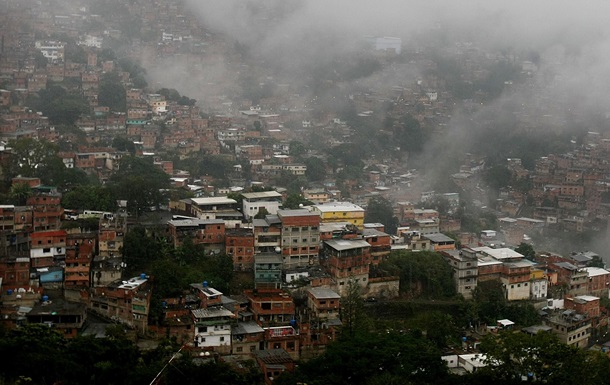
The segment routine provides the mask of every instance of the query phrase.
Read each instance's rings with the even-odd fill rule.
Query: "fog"
[[[575,108],[601,107],[606,104],[610,63],[610,25],[606,21],[610,3],[602,1],[589,1],[583,4],[571,1],[428,1],[424,2],[395,0],[365,1],[336,0],[331,2],[284,0],[250,1],[230,0],[186,0],[188,6],[210,30],[244,45],[250,54],[264,64],[264,71],[281,79],[298,82],[305,69],[339,56],[359,52],[365,35],[401,37],[405,48],[421,46],[426,49],[448,49],[459,43],[471,43],[491,54],[502,52],[509,57],[526,59],[525,54],[535,52],[540,58],[537,84],[556,93],[574,96]],[[415,74],[407,71],[402,78],[400,71],[394,71],[391,82],[395,84],[413,83]],[[212,67],[212,74],[226,75],[221,69]],[[537,95],[529,91],[529,98]]]
[[[502,119],[514,120],[514,127],[543,135],[581,130],[607,131],[606,111],[610,111],[610,25],[607,21],[610,2],[596,0],[584,2],[561,0],[520,1],[476,0],[452,1],[448,0],[416,1],[392,0],[369,1],[337,0],[329,2],[314,0],[277,0],[255,1],[231,0],[186,0],[187,7],[212,34],[245,47],[248,57],[246,66],[238,66],[231,59],[211,64],[207,63],[199,70],[179,60],[157,62],[149,71],[150,77],[160,84],[177,84],[181,93],[197,98],[204,104],[215,93],[200,84],[229,84],[225,89],[238,89],[238,77],[245,72],[251,72],[259,78],[289,84],[302,93],[310,83],[311,69],[339,58],[350,61],[362,50],[363,38],[368,35],[401,37],[405,59],[367,76],[336,84],[339,89],[348,91],[355,88],[386,89],[397,85],[411,88],[422,76],[421,69],[410,64],[409,56],[415,52],[436,53],[446,57],[466,55],[472,47],[486,60],[505,60],[519,66],[524,60],[534,61],[537,69],[529,75],[526,85],[507,86],[502,94],[480,106],[472,113],[465,114],[458,102],[453,111],[444,135],[436,136],[424,149],[419,162],[426,164],[426,173],[429,179],[456,170],[448,170],[448,161],[461,152],[478,151],[471,145],[482,135],[493,137],[494,130],[506,129]],[[199,82],[183,81],[185,73],[199,73]],[[322,93],[315,96],[326,102],[334,99]]]

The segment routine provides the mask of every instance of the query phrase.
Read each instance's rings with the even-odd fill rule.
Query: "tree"
[[[87,185],[85,186],[78,186],[63,194],[62,199],[62,206],[69,209],[82,210],[94,210],[110,212],[114,212],[117,208],[117,199],[112,190],[108,186]]]
[[[169,176],[153,164],[151,160],[131,156],[127,156],[122,158],[119,164],[119,170],[114,173],[108,180],[108,185],[118,199],[127,200],[128,210],[137,216],[141,213],[151,208],[160,206],[165,200],[165,191],[170,188]]]
[[[306,199],[300,194],[294,193],[295,194],[290,194],[284,202],[283,204],[283,208],[288,209],[297,209],[303,206],[313,205],[313,202],[310,201]]]
[[[493,189],[497,191],[501,188],[508,186],[511,180],[512,174],[510,170],[506,166],[500,165],[496,165],[487,170],[483,175],[483,178],[488,185]]]
[[[257,213],[254,217],[254,219],[263,219],[269,214],[268,210],[264,207],[260,207]]]
[[[487,281],[479,281],[473,292],[473,299],[476,303],[479,310],[479,317],[485,321],[491,324],[495,323],[499,319],[506,318],[507,301],[505,295],[501,282],[497,280],[491,280]]]
[[[128,152],[133,155],[135,155],[136,150],[134,142],[122,136],[115,136],[113,139],[112,143],[112,147],[119,151],[124,151]]]
[[[554,334],[542,332],[532,336],[524,333],[505,332],[493,337],[485,337],[481,344],[481,349],[487,356],[487,366],[481,369],[482,374],[497,382],[504,383],[521,383],[523,377],[530,376],[529,382],[546,383],[574,383],[595,384],[610,373],[610,360],[599,352],[584,350],[560,342]]]
[[[75,93],[70,93],[61,86],[54,85],[38,92],[39,98],[32,100],[32,107],[41,112],[48,117],[51,124],[64,125],[74,125],[78,118],[83,114],[87,114],[90,110],[88,102],[80,95]]]
[[[341,319],[346,331],[349,336],[354,336],[358,330],[362,330],[363,323],[365,325],[364,302],[362,296],[362,289],[358,283],[353,278],[349,278],[346,285],[346,291],[341,300]]]
[[[26,183],[16,183],[11,186],[9,194],[10,198],[13,200],[15,205],[24,206],[26,203],[27,199],[31,196],[33,192],[30,186]]]
[[[119,78],[115,73],[105,74],[99,83],[98,101],[100,105],[108,107],[113,111],[126,112],[126,91]]]
[[[588,264],[589,267],[596,267],[605,268],[605,264],[602,258],[598,255],[594,255],[592,258],[592,259]]]
[[[12,151],[11,163],[6,173],[7,177],[13,177],[19,175],[26,177],[42,177],[46,174],[39,172],[43,167],[57,158],[57,147],[53,144],[44,140],[39,140],[31,138],[20,139],[9,141],[9,146]]]
[[[129,228],[124,237],[123,247],[121,251],[127,266],[127,273],[131,275],[138,274],[150,267],[156,261],[162,257],[167,249],[166,243],[153,232],[147,235],[146,228],[139,226]],[[158,233],[163,232],[159,228]]]
[[[392,275],[396,276],[400,276],[400,291],[412,298],[424,298],[443,299],[455,297],[456,292],[453,277],[453,271],[446,262],[442,255],[433,252],[423,251],[419,252],[393,251],[386,260],[380,264],[380,268]]]
[[[304,383],[315,385],[327,384],[336,385],[404,384],[410,385],[421,384],[441,384],[448,383],[449,377],[446,366],[440,358],[440,352],[419,333],[413,332],[399,332],[395,330],[384,330],[376,332],[368,331],[341,338],[337,342],[329,344],[324,354],[314,359],[301,363],[295,373],[286,372],[274,381],[274,384],[281,385]]]
[[[295,140],[294,140],[289,143],[289,149],[290,155],[297,159],[306,154],[307,150],[302,142]]]
[[[367,206],[365,216],[365,221],[369,223],[382,223],[385,227],[385,231],[389,234],[395,234],[398,226],[398,219],[394,214],[391,202],[381,196],[377,196],[370,199]]]
[[[530,260],[534,260],[536,256],[536,253],[532,245],[524,242],[521,242],[515,250],[515,252],[522,254],[524,257]]]
[[[34,56],[34,60],[35,66],[37,69],[46,68],[48,61],[46,57],[39,51],[37,51]]]
[[[320,158],[316,157],[311,157],[304,160],[304,162],[307,168],[305,175],[310,182],[319,181],[323,181],[326,177],[326,165],[324,161]]]
[[[394,125],[393,130],[394,143],[397,143],[402,151],[415,152],[421,152],[429,136],[428,132],[424,130],[418,120],[408,113],[401,117],[398,124]]]

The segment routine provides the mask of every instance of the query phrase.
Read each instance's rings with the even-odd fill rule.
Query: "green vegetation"
[[[66,125],[74,125],[80,116],[84,114],[88,114],[90,111],[89,105],[83,97],[76,93],[69,92],[64,88],[58,85],[52,85],[38,93],[38,98],[34,97],[28,101],[31,107],[38,111],[42,112],[44,116],[48,117],[51,124]]]
[[[108,181],[108,186],[117,199],[127,200],[128,211],[137,216],[143,212],[157,207],[165,202],[165,195],[164,191],[170,188],[169,176],[153,164],[151,159],[147,159],[130,156],[126,156],[121,159],[119,166],[119,170],[114,173]]]
[[[388,259],[380,264],[380,269],[387,272],[393,276],[399,276],[401,285],[400,290],[402,294],[409,298],[417,298],[440,299],[454,298],[456,294],[455,287],[452,276],[453,272],[442,256],[437,253],[424,251],[420,252],[400,251],[391,253]]]
[[[377,196],[370,199],[367,206],[365,216],[365,222],[370,223],[380,223],[384,224],[386,233],[391,234],[395,234],[399,223],[398,219],[394,214],[391,202],[381,196]]]
[[[99,88],[98,101],[101,106],[109,107],[111,111],[125,112],[127,107],[126,100],[126,91],[119,78],[116,73],[108,73],[110,74],[105,74],[99,83]]]
[[[63,194],[62,199],[62,205],[64,208],[78,210],[93,210],[110,212],[114,212],[117,207],[116,199],[111,189],[107,186],[93,185],[84,185],[82,186],[78,186]]]
[[[46,325],[30,324],[11,331],[0,330],[0,355],[4,358],[0,364],[0,382],[4,384],[47,384],[60,383],[68,385],[87,384],[129,385],[148,384],[162,371],[160,378],[163,384],[199,384],[202,378],[214,378],[214,384],[252,384],[261,382],[260,375],[255,372],[252,365],[243,372],[238,373],[233,371],[225,364],[209,363],[198,365],[193,362],[188,354],[179,355],[164,371],[167,362],[181,347],[172,341],[164,341],[154,350],[141,352],[133,342],[126,338],[126,334],[120,326],[106,330],[109,337],[80,336],[67,340],[55,330]]]

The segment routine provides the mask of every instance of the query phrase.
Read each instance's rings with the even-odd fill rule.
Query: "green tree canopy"
[[[88,185],[78,186],[63,194],[62,199],[62,206],[67,209],[84,210],[94,210],[110,212],[114,212],[117,208],[116,198],[112,190],[108,186]]]
[[[377,196],[370,199],[366,208],[365,217],[365,222],[372,223],[380,223],[384,224],[385,232],[389,234],[395,234],[398,226],[398,219],[394,214],[391,202],[381,196]]]
[[[39,91],[39,97],[33,100],[33,108],[41,112],[48,118],[50,123],[60,125],[74,125],[75,123],[82,114],[87,114],[90,110],[88,102],[80,95],[75,93],[70,93],[63,87],[57,85],[53,85],[43,90]]]
[[[426,298],[437,299],[450,298],[454,297],[456,293],[453,278],[453,271],[440,254],[426,251],[417,252],[405,251],[392,251],[388,259],[380,264],[380,268],[395,276],[400,276],[400,291],[412,298]]]
[[[108,73],[103,76],[99,83],[98,101],[100,105],[109,107],[111,111],[126,112],[126,91],[119,78],[116,73]]]
[[[307,168],[305,175],[310,182],[321,181],[326,178],[326,165],[324,161],[320,158],[316,157],[305,158],[304,162]]]
[[[524,242],[521,242],[515,249],[515,251],[521,254],[526,258],[530,260],[534,260],[536,256],[536,253],[532,245]]]
[[[302,206],[312,205],[314,203],[304,198],[301,194],[295,193],[294,194],[290,194],[286,199],[283,204],[283,208],[288,209],[297,209],[301,207]]]
[[[122,158],[119,164],[119,170],[114,173],[108,180],[108,185],[115,196],[121,200],[127,200],[128,210],[132,213],[137,215],[154,207],[158,207],[165,202],[166,191],[170,188],[169,176],[158,167],[153,164],[152,159],[147,159],[131,156],[127,156]]]

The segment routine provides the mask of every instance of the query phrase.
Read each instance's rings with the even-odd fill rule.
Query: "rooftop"
[[[223,307],[210,307],[212,308],[200,309],[196,309],[192,310],[193,316],[197,319],[215,318],[226,317],[232,317],[233,313]]]
[[[243,193],[242,194],[245,200],[246,199],[254,199],[273,198],[278,198],[282,197],[282,194],[281,194],[276,191],[262,191],[264,192]]]
[[[370,247],[370,244],[363,240],[328,240],[324,242],[330,247],[338,251],[348,250],[352,249],[361,248],[366,248]]]
[[[584,267],[586,268],[582,268],[587,271],[589,275],[589,277],[599,276],[603,275],[610,274],[610,272],[609,271],[602,268],[596,267]]]
[[[339,299],[340,295],[330,289],[321,287],[314,287],[307,289],[307,291],[312,294],[314,298],[319,299],[327,298],[332,299]]]
[[[248,321],[250,322],[241,322],[234,326],[232,334],[246,334],[263,333],[264,329],[260,327],[257,323],[253,321]]]
[[[199,206],[216,205],[223,205],[238,204],[236,203],[238,202],[233,199],[226,197],[205,197],[201,198],[191,198],[191,202]]]
[[[453,239],[441,233],[431,233],[433,234],[428,234],[424,235],[424,237],[435,243],[446,242],[455,242]]]
[[[294,209],[292,210],[279,210],[278,209],[277,214],[280,218],[285,217],[292,217],[311,216],[318,216],[317,214],[313,213],[306,209]]]
[[[325,203],[313,206],[314,208],[323,213],[328,212],[344,211],[351,212],[364,212],[363,208],[350,202],[328,202],[330,203]]]
[[[174,227],[197,227],[202,225],[213,224],[225,224],[224,220],[208,219],[175,219],[168,221],[168,224]]]
[[[485,246],[481,247],[477,247],[472,249],[474,250],[488,255],[496,259],[501,260],[509,259],[514,258],[523,258],[523,255],[511,249],[507,248],[500,248],[496,249]]]

